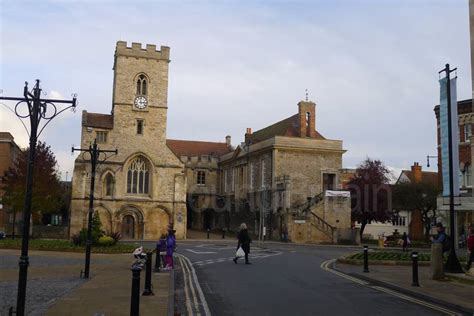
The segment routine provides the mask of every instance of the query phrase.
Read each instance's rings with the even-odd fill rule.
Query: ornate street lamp
[[[108,153],[118,154],[118,150],[101,150],[97,145],[96,138],[93,144],[89,145],[89,148],[81,149],[83,148],[72,148],[72,154],[74,151],[78,151],[82,152],[82,159],[85,161],[90,161],[91,165],[91,179],[89,199],[88,220],[85,261],[84,278],[89,279],[90,261],[92,241],[92,220],[94,209],[94,198],[95,182],[96,168],[98,164],[103,162],[109,158]]]
[[[29,262],[28,252],[30,223],[32,199],[33,173],[37,140],[39,136],[47,125],[57,116],[68,109],[75,110],[76,104],[76,95],[74,94],[72,100],[41,99],[41,95],[40,80],[37,79],[34,87],[31,92],[28,89],[28,83],[25,82],[23,97],[0,97],[0,100],[17,101],[14,109],[15,115],[21,119],[25,119],[29,118],[30,123],[29,140],[29,149],[27,169],[27,178],[25,200],[23,215],[23,225],[21,254],[19,262],[19,274],[16,315],[23,316],[25,313],[25,303],[27,280],[27,274]],[[62,109],[58,109],[55,103],[64,104],[69,105]],[[40,125],[43,120],[44,124]]]

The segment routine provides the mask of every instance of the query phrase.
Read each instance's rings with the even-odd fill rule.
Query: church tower
[[[104,114],[82,111],[81,147],[86,148],[96,140],[100,149],[118,150],[118,154],[108,158],[101,163],[96,173],[95,202],[95,211],[99,214],[104,230],[121,233],[124,239],[157,239],[172,226],[178,238],[186,238],[186,179],[184,175],[184,165],[167,145],[166,137],[168,80],[168,72],[170,48],[163,46],[158,51],[155,45],[147,44],[144,49],[140,43],[132,43],[130,47],[124,41],[118,41],[114,57],[112,99],[112,114]],[[75,163],[71,207],[71,234],[77,233],[87,225],[88,193],[90,178],[90,163],[81,156],[77,156]]]
[[[160,51],[156,50],[156,45],[147,44],[145,49],[140,43],[132,43],[131,47],[127,47],[127,43],[123,41],[117,41],[114,61],[113,106],[112,110],[114,117],[114,127],[121,129],[125,133],[131,135],[142,135],[147,138],[152,136],[157,142],[165,143],[166,137],[166,129],[168,82],[168,71],[170,48],[162,45]]]

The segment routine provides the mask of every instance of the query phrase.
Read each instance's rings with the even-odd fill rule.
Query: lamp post
[[[90,161],[91,165],[91,179],[89,199],[88,217],[88,221],[86,243],[85,265],[84,274],[84,278],[87,279],[89,278],[90,265],[90,261],[92,241],[92,222],[93,212],[94,198],[95,182],[96,168],[98,163],[103,162],[111,156],[106,155],[109,153],[117,154],[119,150],[101,150],[97,145],[96,139],[94,139],[94,143],[88,146],[90,147],[84,149],[80,148],[72,148],[72,154],[76,151],[82,152],[82,157],[84,161]],[[89,157],[86,157],[88,153]],[[101,158],[101,154],[103,155]]]
[[[447,103],[448,125],[448,148],[449,152],[448,156],[449,160],[449,198],[450,220],[450,250],[447,262],[445,267],[447,272],[456,273],[462,273],[463,271],[456,254],[455,249],[455,222],[454,217],[455,213],[454,204],[454,186],[453,177],[459,175],[454,175],[453,146],[452,116],[451,109],[452,106],[451,101],[451,96],[450,73],[456,70],[456,68],[451,70],[449,64],[446,64],[446,67],[439,72],[445,72],[447,80],[446,84],[447,94]],[[453,105],[457,107],[457,104]],[[458,161],[455,163],[459,163]],[[457,117],[456,120],[457,123]]]
[[[72,100],[41,99],[41,94],[40,81],[38,78],[32,91],[28,91],[28,84],[26,81],[23,93],[23,97],[0,97],[0,100],[17,101],[14,112],[18,118],[23,119],[29,118],[30,123],[29,140],[29,147],[27,169],[27,177],[25,199],[23,214],[23,220],[22,243],[21,254],[19,262],[19,275],[17,299],[16,315],[23,316],[25,313],[25,304],[28,268],[29,262],[28,252],[30,223],[32,200],[33,174],[37,139],[47,125],[57,116],[68,109],[74,110],[76,106],[76,95],[74,95]],[[55,103],[67,104],[69,105],[61,110],[56,107]],[[40,125],[43,120],[44,124]]]
[[[427,166],[429,169],[430,165],[430,158],[434,159],[438,159],[438,156],[427,155],[426,158],[427,156]]]

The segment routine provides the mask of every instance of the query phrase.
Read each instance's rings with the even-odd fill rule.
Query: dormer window
[[[137,89],[136,94],[139,95],[147,95],[147,79],[145,75],[142,74],[138,76],[137,83]]]

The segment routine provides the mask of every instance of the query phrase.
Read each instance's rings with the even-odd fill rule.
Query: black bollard
[[[151,280],[152,274],[152,252],[147,252],[146,267],[145,284],[145,288],[142,294],[143,296],[147,296],[154,295],[153,291],[152,290],[152,284]]]
[[[222,239],[225,239],[225,235],[226,231],[224,227],[222,230]]]
[[[418,252],[412,252],[412,266],[413,270],[412,277],[412,286],[418,287],[420,286],[419,282],[418,273]]]
[[[142,268],[137,265],[133,265],[132,268],[132,282],[131,297],[131,301],[130,316],[139,316],[140,294],[140,275]]]
[[[210,237],[210,229],[207,229],[207,239],[211,238]]]
[[[156,256],[154,270],[155,273],[160,272],[161,259],[159,246],[157,244],[156,251]]]
[[[363,252],[364,264],[364,271],[362,272],[367,273],[369,272],[368,265],[368,247],[366,244],[363,248],[364,254]]]

